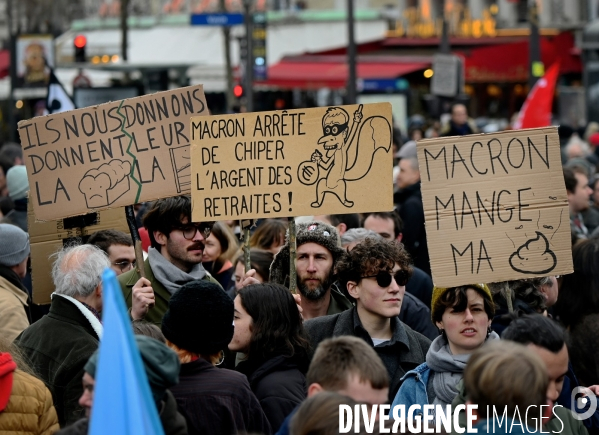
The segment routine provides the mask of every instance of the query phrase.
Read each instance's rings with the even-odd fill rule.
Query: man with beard
[[[322,222],[297,223],[296,238],[296,263],[297,285],[301,298],[302,315],[304,319],[309,319],[342,312],[352,307],[351,303],[338,288],[334,279],[335,266],[344,251],[340,246],[339,237],[335,228]],[[269,282],[288,285],[289,263],[289,238],[287,234],[285,244],[276,256],[271,266]]]
[[[204,269],[201,262],[206,239],[210,234],[214,222],[191,223],[191,201],[189,196],[177,196],[156,201],[144,217],[143,223],[148,232],[151,243],[147,258],[144,263],[145,278],[142,278],[136,268],[119,276],[118,278],[133,320],[144,319],[159,325],[167,309],[170,298],[182,285],[192,280],[205,279],[218,284]]]

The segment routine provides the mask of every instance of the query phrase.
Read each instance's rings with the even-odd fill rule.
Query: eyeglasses
[[[125,272],[135,268],[136,264],[135,260],[131,262],[126,260],[123,261],[115,262],[114,261],[113,265],[119,267],[121,271],[121,272]]]
[[[395,274],[385,271],[381,271],[375,275],[362,277],[362,279],[369,278],[375,278],[377,283],[380,287],[385,288],[391,286],[393,277],[398,285],[399,286],[405,286],[409,279],[409,274],[403,270],[398,270]]]
[[[213,224],[205,222],[193,225],[188,225],[178,228],[182,233],[184,238],[188,240],[193,240],[193,239],[198,231],[206,238],[210,235],[212,228]]]

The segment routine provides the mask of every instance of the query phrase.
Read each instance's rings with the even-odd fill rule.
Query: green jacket
[[[351,302],[339,289],[336,283],[331,286],[330,297],[330,301],[328,309],[326,315],[338,314],[352,308],[354,306]]]
[[[146,278],[150,281],[155,297],[155,303],[154,307],[150,308],[144,319],[157,325],[160,326],[163,317],[168,308],[168,303],[171,296],[170,292],[156,279],[150,266],[148,258],[144,262],[144,269]],[[121,275],[118,278],[128,308],[132,308],[132,289],[136,282],[140,279],[140,275],[135,268]],[[220,286],[220,284],[207,272],[204,278]]]
[[[554,417],[550,419],[548,423],[543,428],[544,432],[566,435],[588,435],[588,432],[582,421],[575,419],[570,411],[563,407],[559,406],[554,408]],[[465,390],[462,380],[458,385],[459,393],[453,401],[451,406],[454,408],[458,405],[466,403]],[[465,428],[467,423],[466,414],[465,410],[460,410],[459,417],[459,423],[462,428]],[[452,431],[452,435],[458,432]]]

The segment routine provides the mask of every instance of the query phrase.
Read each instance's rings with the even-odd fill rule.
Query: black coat
[[[410,370],[414,369],[425,361],[427,353],[431,343],[429,339],[408,327],[396,317],[391,319],[392,324],[393,336],[391,340],[374,347],[374,349],[381,358],[388,371],[390,380],[389,395],[389,403],[392,402],[401,384],[401,378]],[[361,324],[355,307],[339,314],[311,319],[304,323],[305,328],[308,333],[313,349],[316,349],[319,343],[328,338],[347,335],[361,338],[373,347],[373,341]]]
[[[165,435],[188,435],[185,418],[177,411],[177,404],[171,393],[167,390],[164,400],[161,402],[160,406],[159,415]],[[56,435],[87,435],[89,431],[89,418],[83,418],[56,433]]]
[[[204,359],[200,359],[189,363],[182,364],[179,383],[170,389],[177,401],[180,412],[186,417],[189,434],[228,435],[245,432],[250,433],[271,434],[271,429],[269,423],[245,376],[232,370],[216,368]]]
[[[84,367],[90,356],[97,350],[99,343],[98,336],[88,320],[74,303],[56,294],[52,300],[49,314],[36,322],[23,331],[15,340],[15,344],[22,350],[30,365],[51,392],[61,427],[76,421],[84,416],[84,409],[77,403],[83,392],[81,380],[84,373]]]
[[[278,430],[285,419],[307,396],[307,386],[304,374],[305,364],[299,363],[296,359],[279,355],[257,364],[247,360],[238,364],[237,370],[247,375],[251,387],[259,401],[267,417],[274,432]]]
[[[402,304],[399,319],[405,324],[415,331],[427,337],[432,341],[439,335],[439,330],[432,322],[431,317],[431,313],[428,307],[424,305],[421,301],[411,294],[406,292]]]
[[[431,275],[431,270],[425,228],[425,220],[421,192],[421,183],[419,182],[400,190],[394,194],[394,201],[397,206],[399,215],[403,223],[402,238],[402,242],[413,260],[414,265],[429,275]]]

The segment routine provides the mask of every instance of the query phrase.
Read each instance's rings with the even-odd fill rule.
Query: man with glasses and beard
[[[322,222],[297,223],[296,236],[296,263],[297,285],[301,298],[302,315],[304,319],[309,319],[342,312],[351,308],[352,304],[337,287],[334,277],[335,265],[344,252],[340,245],[339,237],[335,228]],[[287,234],[285,244],[276,256],[271,266],[269,282],[289,286],[289,238]]]
[[[307,321],[304,325],[314,348],[324,339],[337,336],[349,335],[361,338],[374,348],[387,369],[390,381],[389,394],[389,402],[393,399],[401,384],[401,380],[405,373],[423,363],[430,345],[430,340],[403,323],[398,319],[405,293],[405,286],[412,272],[412,268],[408,254],[401,244],[387,240],[367,238],[349,252],[345,253],[336,264],[337,277],[340,285],[355,302],[355,307],[339,314],[321,317]]]
[[[204,248],[204,243],[210,234],[214,222],[191,223],[191,201],[189,196],[177,196],[156,201],[144,216],[143,223],[148,232],[151,243],[148,253],[148,257],[144,263],[145,278],[141,277],[136,268],[119,276],[118,278],[133,320],[142,319],[160,325],[163,315],[167,310],[170,297],[184,284],[193,280],[206,279],[218,284],[204,269],[201,262]]]

